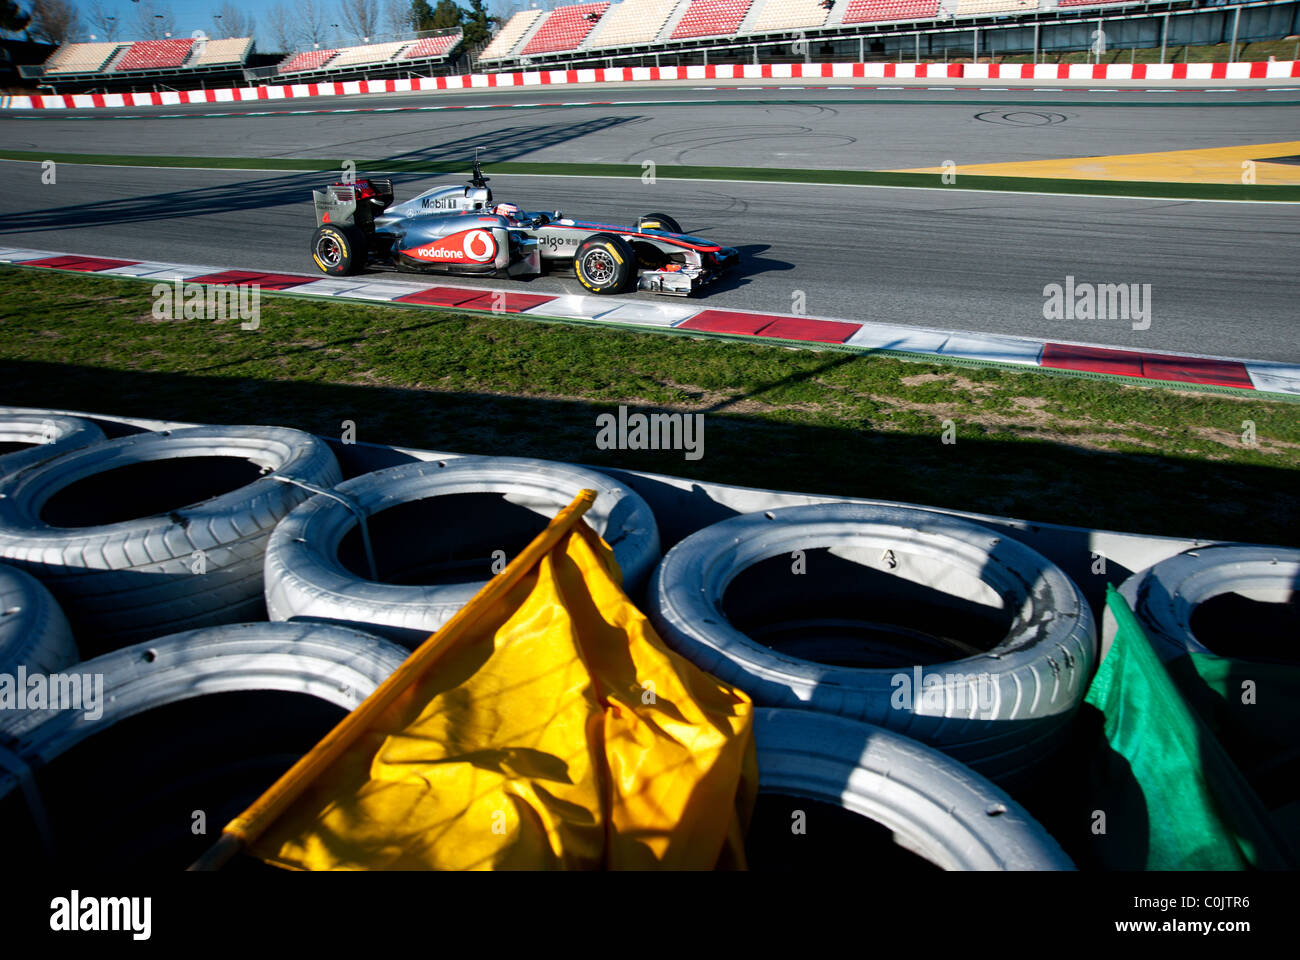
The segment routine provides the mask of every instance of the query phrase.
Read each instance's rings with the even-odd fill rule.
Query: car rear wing
[[[394,198],[392,179],[368,179],[349,183],[334,183],[323,191],[313,191],[317,223],[356,224],[366,228],[373,218],[373,209],[362,201],[373,198],[384,208],[391,204]],[[364,222],[358,223],[358,213]]]
[[[326,188],[325,192],[313,190],[313,198],[317,225],[328,223],[340,225],[354,224],[357,210],[356,191],[354,185],[341,185],[335,184]]]

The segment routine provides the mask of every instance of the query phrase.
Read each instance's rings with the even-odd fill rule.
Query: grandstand
[[[521,52],[523,56],[574,50],[581,44],[610,5],[607,1],[555,8],[547,17],[538,30],[528,40]]]
[[[380,78],[392,75],[404,69],[408,71],[421,64],[446,62],[464,37],[459,30],[451,33],[414,40],[410,39],[323,50],[304,50],[291,55],[275,67],[275,75],[304,79],[303,75],[310,74],[310,79],[336,79],[366,77]]]
[[[333,48],[296,50],[283,57],[256,54],[250,39],[64,43],[41,67],[22,67],[21,74],[61,93],[193,88],[203,86],[385,79],[445,73],[559,67],[632,65],[693,64],[874,60],[955,60],[1057,53],[1086,47],[1096,18],[1105,15],[1108,45],[1137,48],[1190,43],[1227,43],[1229,28],[1236,39],[1238,19],[1204,8],[1202,0],[1130,0],[617,0],[598,0],[515,13],[477,56],[463,47],[461,31]],[[1275,37],[1277,13],[1293,20],[1300,8],[1299,0],[1254,0],[1242,9],[1242,42]]]
[[[751,7],[751,0],[690,0],[689,6],[671,34],[671,39],[697,37],[734,35]]]
[[[368,64],[376,64],[390,61],[404,49],[412,44],[408,41],[391,42],[361,45],[343,48],[338,51],[338,55],[330,64],[331,68],[340,68]]]
[[[195,42],[192,38],[179,38],[136,42],[130,45],[114,60],[109,69],[117,71],[138,70],[157,70],[182,67],[190,56]]]
[[[126,45],[114,42],[95,42],[93,43],[70,43],[59,47],[46,62],[44,71],[45,75],[58,74],[75,74],[96,73],[102,70],[113,56]]]
[[[658,63],[662,54],[675,63],[737,62],[747,56],[758,62],[760,46],[766,60],[801,60],[810,58],[810,47],[791,50],[792,41],[817,39],[819,57],[881,55],[886,50],[883,40],[906,30],[915,38],[906,52],[919,57],[921,45],[945,57],[950,49],[978,47],[978,38],[971,37],[971,27],[1014,28],[1016,18],[1025,18],[1027,28],[1048,27],[1067,18],[1075,23],[1082,14],[1077,8],[1148,7],[1148,0],[622,0],[612,3],[582,3],[557,6],[549,10],[527,9],[514,14],[476,58],[488,70],[547,65],[581,66]],[[1159,12],[1194,12],[1205,0],[1161,0]],[[1277,4],[1294,4],[1294,0],[1272,0]],[[964,41],[955,37],[964,30]]]
[[[586,45],[588,49],[629,46],[649,43],[655,40],[680,0],[624,0],[613,5],[601,19]],[[484,50],[483,58],[487,58],[488,50]],[[504,29],[499,37],[506,35]]]
[[[444,58],[448,56],[462,38],[461,32],[446,35],[424,38],[406,47],[393,59],[400,60],[413,60],[431,58]]]
[[[321,69],[340,52],[336,49],[324,49],[299,52],[291,56],[276,67],[277,73],[284,74],[303,72]]]
[[[753,29],[755,33],[778,32],[793,29],[820,27],[825,24],[830,14],[830,10],[822,0],[767,0],[761,7],[755,20]]]
[[[850,0],[841,23],[848,24],[888,21],[934,19],[939,12],[939,0]]]
[[[42,67],[32,70],[24,69],[24,76],[38,76],[42,83],[62,92],[90,89],[111,90],[131,89],[141,79],[166,82],[184,77],[192,77],[195,86],[221,80],[235,82],[253,51],[253,39],[235,38],[223,40],[198,40],[187,37],[144,41],[64,43],[46,60]]]
[[[196,67],[238,65],[246,62],[252,50],[253,42],[251,38],[230,38],[226,39],[209,40],[196,44],[196,54],[190,65]]]
[[[59,92],[104,92],[148,88],[137,81],[148,80],[153,88],[175,89],[210,86],[220,82],[230,86],[284,78],[295,80],[385,78],[406,75],[418,70],[450,69],[451,58],[464,37],[459,30],[437,35],[335,48],[298,50],[276,63],[274,58],[261,58],[266,67],[248,68],[249,61],[255,55],[253,38],[209,39],[181,38],[143,41],[68,43],[58,48],[41,67],[24,72],[24,76],[40,78],[42,84]]]
[[[508,56],[544,13],[540,10],[530,9],[516,14],[505,24],[480,55],[480,59],[485,60],[499,59]]]
[[[1003,13],[1020,13],[1036,11],[1039,7],[1039,0],[958,0],[954,13],[957,16],[976,16]]]

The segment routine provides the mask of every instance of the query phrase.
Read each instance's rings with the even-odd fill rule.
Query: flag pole
[[[482,614],[513,588],[578,522],[597,497],[594,489],[583,489],[520,554],[492,579],[440,629],[429,636],[388,678],[242,813],[225,826],[219,839],[187,869],[191,871],[210,871],[218,869],[257,840],[286,809],[299,798],[311,783],[346,751],[377,716],[397,699],[443,652],[472,626]]]

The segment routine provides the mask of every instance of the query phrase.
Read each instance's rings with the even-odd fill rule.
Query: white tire
[[[300,431],[275,427],[208,426],[132,435],[86,447],[31,467],[0,483],[0,558],[37,576],[59,600],[86,657],[94,656],[130,642],[194,627],[261,619],[264,615],[261,576],[265,543],[277,521],[310,494],[301,488],[275,479],[276,474],[330,487],[341,478],[336,460],[324,441]],[[164,471],[150,475],[114,473],[118,469]]]
[[[1094,670],[1097,644],[1094,618],[1080,590],[1059,568],[1025,545],[973,523],[914,508],[835,503],[781,509],[731,518],[695,533],[672,548],[655,571],[648,592],[649,615],[666,643],[697,665],[750,694],[761,705],[801,708],[863,720],[931,744],[995,780],[1013,779],[1062,744]],[[998,632],[983,651],[969,644],[972,655],[953,660],[942,654],[923,667],[903,658],[918,655],[905,644],[871,661],[889,666],[837,666],[779,652],[732,625],[724,612],[724,596],[735,578],[760,561],[825,549],[828,557],[889,576],[890,590],[915,589],[923,595],[958,599],[972,610],[997,611]],[[818,589],[818,569],[771,587],[792,597]],[[922,632],[890,626],[884,634],[923,636]],[[755,603],[780,603],[782,598],[767,591]],[[862,609],[870,612],[873,595],[862,596]]]
[[[9,408],[0,408],[0,443],[30,445],[25,449],[18,449],[0,456],[0,480],[35,464],[70,451],[101,441],[105,438],[101,429],[94,423],[85,419],[54,414],[44,415],[38,412]]]
[[[17,667],[24,666],[30,672],[51,673],[77,662],[79,655],[68,623],[52,594],[33,577],[11,566],[0,564],[0,674],[14,674]]]
[[[0,765],[0,835],[11,854],[19,850],[43,863],[76,869],[182,869],[214,841],[223,826],[255,799],[401,664],[406,651],[381,639],[329,624],[251,623],[205,628],[143,642],[79,664],[70,671],[102,682],[96,717],[84,709],[0,711],[0,740],[34,774],[35,798],[30,781],[24,790],[12,770]],[[44,849],[41,836],[51,836],[54,850]]]
[[[272,620],[309,619],[353,624],[414,645],[448,621],[484,584],[493,571],[491,555],[476,558],[468,573],[461,569],[461,582],[414,585],[373,581],[344,566],[339,557],[340,544],[358,525],[353,511],[329,497],[317,496],[298,507],[278,526],[267,547],[265,577],[267,610]],[[376,527],[375,515],[396,506],[461,494],[502,494],[506,503],[536,514],[539,528],[585,488],[595,488],[599,494],[584,518],[609,543],[623,573],[625,588],[630,594],[642,585],[660,555],[657,525],[648,504],[630,488],[595,471],[554,462],[520,458],[468,456],[449,460],[411,463],[369,473],[340,484],[336,491],[352,499]],[[487,553],[495,543],[504,551],[519,534],[503,528],[499,534],[474,530],[476,517],[464,517],[464,535],[452,529],[423,529],[411,535],[454,546],[472,530]],[[377,542],[374,549],[381,579],[398,564],[391,553],[402,544]]]
[[[1159,658],[1166,662],[1189,653],[1223,656],[1196,637],[1191,623],[1198,606],[1221,595],[1237,594],[1250,600],[1272,603],[1295,603],[1300,590],[1300,549],[1264,546],[1224,544],[1198,548],[1176,555],[1128,577],[1118,589],[1145,629]],[[1108,651],[1117,627],[1108,610],[1102,619],[1102,652]],[[1297,658],[1296,649],[1290,650],[1290,657]]]
[[[1073,870],[1074,865],[1055,840],[1020,805],[986,779],[932,748],[872,725],[809,711],[763,708],[755,711],[755,733],[760,792],[809,799],[837,805],[889,828],[900,845],[945,870]]]

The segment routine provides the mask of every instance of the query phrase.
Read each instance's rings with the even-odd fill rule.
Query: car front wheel
[[[635,274],[636,255],[631,246],[621,237],[611,234],[599,233],[590,237],[579,246],[574,257],[575,274],[584,287],[596,294],[614,294],[623,290]]]

